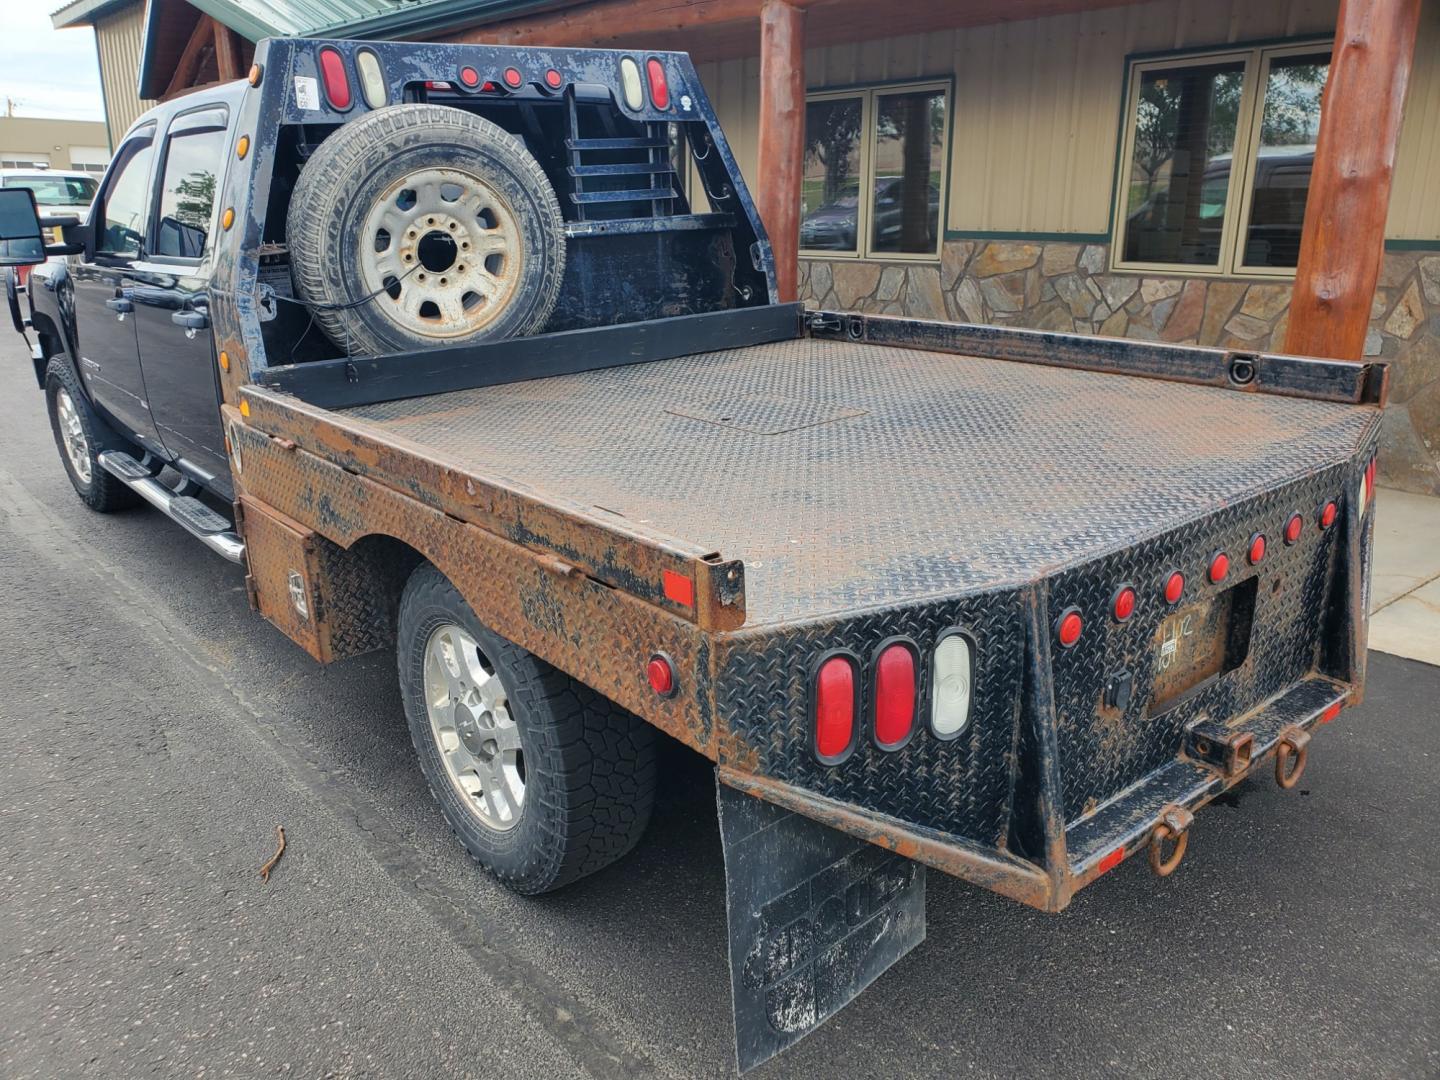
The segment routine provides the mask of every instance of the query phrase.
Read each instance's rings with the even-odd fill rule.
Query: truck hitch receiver
[[[1170,876],[1180,865],[1188,846],[1188,830],[1193,821],[1193,813],[1181,807],[1170,807],[1162,813],[1160,822],[1152,833],[1148,847],[1148,857],[1151,868],[1156,875],[1162,878]],[[1164,855],[1164,848],[1167,842],[1172,842],[1173,846],[1168,857]]]
[[[1297,727],[1291,727],[1282,733],[1277,744],[1275,762],[1275,775],[1278,786],[1286,790],[1294,788],[1304,772],[1308,758],[1309,733]]]

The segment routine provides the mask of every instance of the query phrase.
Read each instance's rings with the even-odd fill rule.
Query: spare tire
[[[454,108],[414,104],[384,108],[342,126],[322,142],[303,168],[292,195],[286,226],[295,289],[331,340],[347,354],[372,354],[507,338],[540,331],[555,306],[564,270],[565,242],[559,203],[542,169],[520,140],[489,121]]]

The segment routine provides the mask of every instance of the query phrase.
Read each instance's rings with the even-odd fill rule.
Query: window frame
[[[1110,239],[1110,270],[1118,272],[1168,276],[1294,280],[1295,267],[1252,266],[1244,263],[1245,242],[1252,200],[1266,84],[1272,59],[1333,49],[1333,37],[1320,37],[1279,43],[1227,46],[1129,58],[1122,102],[1121,131],[1113,191]],[[1235,60],[1243,64],[1242,85],[1220,245],[1220,257],[1215,265],[1129,261],[1123,259],[1128,202],[1128,187],[1133,158],[1138,103],[1144,72],[1205,65]]]
[[[129,132],[121,143],[107,168],[91,206],[87,226],[90,232],[90,256],[100,265],[136,262],[144,258],[150,230],[150,206],[146,206],[145,230],[139,252],[131,253],[112,252],[101,247],[109,201],[116,182],[141,148],[138,144],[146,144],[152,149],[152,155],[145,179],[147,188],[152,184],[157,156],[154,151],[159,135],[158,125],[153,119]]]
[[[857,213],[855,252],[798,247],[799,258],[824,261],[843,260],[879,262],[934,263],[940,262],[946,231],[951,167],[950,150],[954,116],[953,76],[818,89],[806,92],[805,107],[813,102],[860,99],[861,105],[859,159],[859,195]],[[939,90],[944,96],[946,112],[941,145],[941,170],[935,249],[927,252],[894,252],[873,250],[871,229],[875,192],[874,168],[876,136],[874,121],[877,98],[889,95]]]
[[[226,138],[216,163],[216,188],[210,214],[210,227],[207,231],[204,249],[199,257],[162,255],[155,252],[154,246],[158,239],[154,234],[159,227],[165,180],[170,157],[171,146],[174,139],[220,132],[228,135],[230,126],[230,111],[223,102],[210,102],[186,110],[173,116],[166,128],[156,161],[149,212],[150,226],[147,230],[144,258],[149,263],[194,267],[202,265],[211,256],[222,200],[221,193],[226,177],[230,139]],[[205,122],[206,113],[217,113],[218,122]]]

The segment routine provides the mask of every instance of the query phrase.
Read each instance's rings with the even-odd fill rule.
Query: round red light
[[[1218,552],[1213,557],[1209,567],[1208,574],[1212,583],[1218,583],[1224,580],[1230,569],[1230,561],[1228,555],[1223,552]]]
[[[1172,605],[1179,602],[1183,594],[1185,582],[1183,574],[1177,571],[1172,573],[1165,583],[1164,596],[1167,603]]]
[[[1264,559],[1266,552],[1266,539],[1264,535],[1257,533],[1252,537],[1247,554],[1249,563],[1253,565],[1260,563]]]
[[[545,75],[545,81],[548,86],[553,89],[558,89],[562,84],[562,76],[556,69],[549,69]]]
[[[1136,602],[1136,594],[1133,588],[1127,585],[1122,587],[1115,595],[1113,609],[1116,620],[1122,622],[1127,621],[1134,613]]]
[[[1320,524],[1322,529],[1329,529],[1334,523],[1338,513],[1338,509],[1336,503],[1332,501],[1326,504],[1322,510],[1320,516]]]
[[[1294,513],[1286,522],[1284,534],[1285,543],[1293,545],[1298,542],[1301,536],[1303,527],[1303,517],[1298,513]]]
[[[667,696],[674,692],[675,686],[675,676],[673,668],[669,661],[665,657],[656,655],[648,662],[646,670],[647,678],[652,689],[661,696]]]
[[[1083,628],[1083,621],[1078,611],[1072,609],[1063,614],[1058,622],[1057,633],[1060,644],[1067,648],[1074,646],[1080,638]]]
[[[503,77],[505,84],[512,88],[519,88],[523,80],[521,73],[518,69],[512,67],[504,70]]]
[[[472,88],[478,85],[480,81],[480,77],[478,71],[472,67],[464,67],[460,69],[458,76],[460,82],[464,85]]]

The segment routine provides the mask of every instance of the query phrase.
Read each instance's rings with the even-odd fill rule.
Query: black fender
[[[51,357],[62,356],[75,373],[77,385],[88,395],[88,390],[79,370],[73,298],[73,282],[66,262],[54,260],[34,268],[29,278],[27,291],[29,295],[31,325],[40,339],[41,356],[34,360],[37,382],[43,388],[47,366]]]

